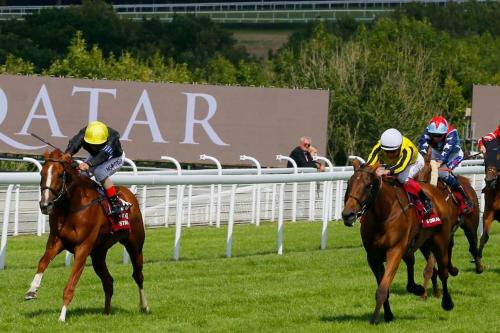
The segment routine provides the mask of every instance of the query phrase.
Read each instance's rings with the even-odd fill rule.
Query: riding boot
[[[454,192],[458,192],[463,196],[464,200],[465,206],[462,212],[465,215],[471,213],[473,209],[473,204],[468,195],[464,189],[455,177],[451,175],[449,175],[445,180]]]
[[[433,207],[432,202],[429,197],[425,194],[423,190],[420,190],[418,193],[419,198],[422,203],[424,207],[423,213],[425,214],[423,215],[427,215],[432,212]]]
[[[115,194],[114,196],[108,197],[108,199],[110,206],[110,210],[108,215],[113,216],[119,215],[122,211],[122,207],[121,207],[119,199],[117,195]]]

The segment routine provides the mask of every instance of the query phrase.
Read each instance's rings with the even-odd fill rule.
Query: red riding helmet
[[[445,118],[441,116],[437,116],[432,118],[427,127],[427,131],[432,134],[437,134],[441,135],[447,133],[449,127],[448,123]]]

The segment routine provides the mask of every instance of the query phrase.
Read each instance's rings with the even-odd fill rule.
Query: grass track
[[[44,248],[45,237],[23,236],[9,238],[6,270],[0,272],[0,332],[254,332],[494,332],[500,330],[498,310],[500,303],[500,260],[498,256],[500,245],[499,227],[495,225],[484,255],[487,269],[482,275],[476,275],[469,260],[466,241],[462,231],[458,232],[455,250],[455,264],[462,270],[458,276],[450,279],[449,286],[456,308],[449,313],[441,309],[439,300],[419,301],[417,297],[406,293],[405,266],[401,266],[391,289],[391,300],[395,321],[389,324],[383,323],[375,327],[367,324],[374,306],[375,282],[366,262],[364,249],[360,245],[359,224],[353,229],[336,222],[330,224],[327,251],[319,250],[321,223],[287,223],[285,227],[285,255],[276,256],[276,225],[267,223],[258,227],[236,225],[233,241],[233,258],[224,258],[226,229],[204,228],[183,229],[180,263],[171,261],[174,229],[148,230],[145,249],[145,286],[152,312],[149,316],[139,313],[137,289],[131,277],[131,266],[121,264],[122,247],[117,246],[109,253],[108,263],[116,284],[111,316],[101,316],[103,301],[101,285],[88,262],[78,286],[65,323],[57,323],[62,300],[62,291],[70,271],[64,267],[64,255],[57,257],[45,273],[37,301],[25,302],[22,298],[35,272],[37,261]],[[423,260],[417,255],[417,280],[420,280]]]

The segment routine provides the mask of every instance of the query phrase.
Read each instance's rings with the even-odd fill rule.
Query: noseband
[[[379,180],[378,184],[374,184],[373,180],[370,186],[370,192],[366,200],[361,201],[359,198],[349,193],[348,198],[351,198],[355,200],[361,208],[356,214],[355,212],[356,218],[358,218],[363,215],[370,206],[374,199],[381,185],[382,180],[379,176]],[[368,171],[363,169],[359,169],[354,173],[359,172],[364,172],[373,175],[373,172]]]
[[[46,190],[48,190],[53,193],[56,197],[52,202],[52,203],[56,203],[59,199],[63,197],[63,196],[67,191],[68,190],[67,183],[67,178],[66,174],[67,174],[64,162],[65,161],[53,159],[47,159],[46,162],[56,162],[62,164],[63,168],[62,179],[62,184],[58,192],[57,190],[56,190],[49,186],[41,186],[40,191],[42,192]]]

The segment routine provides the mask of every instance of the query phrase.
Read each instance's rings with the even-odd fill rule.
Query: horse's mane
[[[69,174],[72,181],[76,181],[80,186],[85,187],[91,187],[95,189],[96,185],[94,181],[89,177],[81,175],[76,168],[76,162],[72,159],[71,155],[67,153],[63,153],[60,149],[55,149],[50,152],[46,151],[44,154],[45,161],[51,161],[49,160],[57,161],[62,163],[66,172]]]

